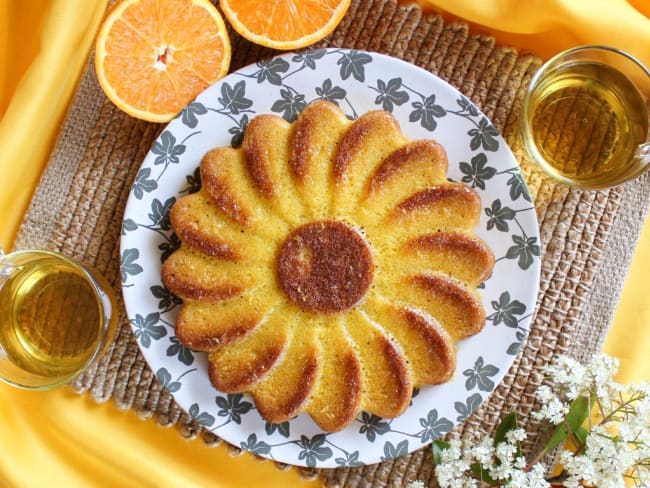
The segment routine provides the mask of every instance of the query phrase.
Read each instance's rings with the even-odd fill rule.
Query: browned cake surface
[[[241,149],[217,148],[207,153],[201,162],[202,191],[179,199],[172,209],[171,222],[183,245],[163,264],[163,284],[184,300],[176,325],[177,337],[188,347],[209,352],[209,377],[214,386],[223,392],[251,392],[261,416],[270,422],[281,422],[305,412],[325,431],[335,431],[349,425],[362,409],[386,417],[397,417],[408,407],[414,386],[443,383],[453,375],[456,365],[454,342],[478,333],[485,324],[485,314],[476,287],[490,276],[495,261],[492,251],[471,231],[478,221],[482,203],[473,188],[446,180],[447,160],[444,148],[433,140],[408,141],[390,112],[372,111],[351,122],[335,104],[317,101],[306,108],[293,125],[273,115],[260,115],[250,122]]]
[[[362,299],[371,283],[374,267],[371,252],[363,238],[356,232],[341,222],[333,221],[319,221],[302,226],[292,232],[284,241],[277,258],[277,274],[280,284],[288,299],[303,309],[313,312],[334,313],[349,309]]]

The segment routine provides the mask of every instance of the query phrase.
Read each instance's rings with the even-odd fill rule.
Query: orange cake
[[[321,101],[309,105],[292,125],[276,115],[259,115],[250,122],[241,148],[221,147],[207,152],[201,163],[202,191],[179,199],[171,210],[171,224],[183,244],[163,264],[162,277],[165,286],[184,301],[175,326],[178,339],[189,348],[208,352],[210,381],[220,392],[250,392],[262,417],[272,423],[282,422],[305,412],[325,431],[342,430],[363,410],[385,417],[397,417],[408,407],[414,386],[444,383],[455,373],[455,342],[478,333],[484,326],[485,314],[476,288],[491,274],[495,258],[485,243],[473,234],[482,206],[478,195],[472,188],[446,180],[448,160],[443,146],[432,140],[408,140],[390,112],[372,111],[351,122],[335,104]]]

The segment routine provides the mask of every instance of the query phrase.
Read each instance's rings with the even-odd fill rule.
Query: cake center
[[[286,239],[282,245],[278,257],[277,266],[279,281],[288,298],[294,303],[307,311],[325,313],[335,313],[349,309],[358,303],[364,296],[372,280],[374,266],[368,245],[359,233],[343,223],[336,221],[317,221],[302,226],[294,230]]]

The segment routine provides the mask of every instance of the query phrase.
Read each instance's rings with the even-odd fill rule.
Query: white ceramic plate
[[[536,214],[515,158],[489,120],[469,101],[454,88],[425,70],[383,55],[344,49],[331,49],[288,54],[251,65],[229,75],[205,91],[171,122],[153,145],[137,175],[124,216],[121,255],[122,286],[128,316],[140,348],[161,383],[173,394],[177,402],[208,429],[235,445],[272,459],[294,465],[330,467],[370,464],[400,456],[427,445],[465,419],[490,394],[506,372],[525,339],[535,304],[540,274],[540,247]],[[351,118],[380,107],[393,112],[409,138],[435,138],[447,149],[450,179],[465,182],[478,190],[484,208],[477,234],[489,244],[497,259],[493,274],[481,292],[488,320],[483,332],[459,344],[457,373],[451,383],[421,389],[404,415],[391,420],[362,413],[348,428],[338,433],[324,434],[306,414],[280,425],[268,424],[261,418],[249,396],[222,394],[209,385],[206,354],[189,351],[176,339],[173,326],[180,302],[163,288],[160,279],[161,261],[180,244],[169,225],[168,212],[175,199],[198,189],[198,166],[203,155],[211,148],[239,142],[247,124],[256,114],[276,113],[292,121],[307,103],[324,97],[339,104]]]

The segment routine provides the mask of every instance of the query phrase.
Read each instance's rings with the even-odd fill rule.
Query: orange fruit
[[[227,73],[230,64],[231,46],[223,19],[215,6],[207,0],[122,0],[106,15],[96,40],[95,68],[100,85],[110,100],[119,108],[135,117],[154,122],[165,122],[170,120],[186,105],[201,92]]]
[[[331,33],[340,22],[350,5],[350,0],[220,0],[220,6],[224,14],[235,30],[245,38],[257,44],[276,49],[297,49],[314,43]]]

